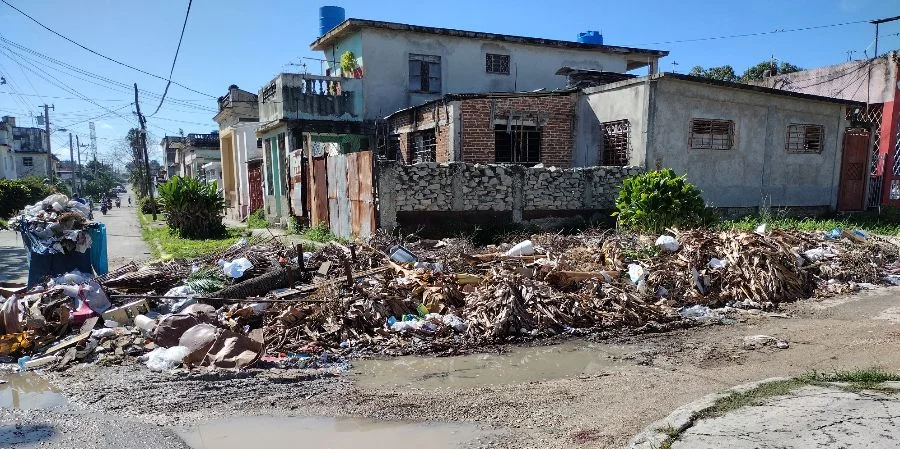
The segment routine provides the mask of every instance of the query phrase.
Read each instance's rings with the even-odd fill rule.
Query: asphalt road
[[[94,220],[106,223],[109,267],[112,270],[132,261],[143,261],[152,257],[146,243],[142,240],[140,226],[136,213],[136,197],[130,192],[120,195],[122,206],[111,210],[104,216],[98,209],[94,211]],[[27,282],[28,272],[27,254],[21,238],[17,233],[3,229],[0,233],[0,282]],[[133,205],[129,208],[127,198],[131,195]]]

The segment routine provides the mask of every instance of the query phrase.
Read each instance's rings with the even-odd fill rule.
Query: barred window
[[[604,122],[600,124],[603,131],[602,165],[613,166],[624,166],[628,164],[630,152],[630,124],[628,120],[620,120],[618,121]]]
[[[541,130],[534,126],[521,126],[519,125],[509,126],[505,124],[497,124],[494,129],[495,135],[495,163],[513,163],[527,165],[534,165],[541,162]]]
[[[689,148],[696,149],[731,150],[734,146],[734,122],[729,120],[703,119],[692,119],[690,125],[690,129]]]
[[[28,167],[33,166],[33,157],[23,157],[23,166],[27,166]]]
[[[486,73],[504,74],[508,75],[510,72],[510,56],[506,55],[487,53],[486,56]]]
[[[408,133],[408,150],[410,163],[431,162],[436,162],[436,148],[435,129],[421,131]]]
[[[824,140],[824,128],[822,125],[804,124],[790,124],[787,129],[786,144],[786,150],[790,153],[797,153],[818,154],[822,152]]]

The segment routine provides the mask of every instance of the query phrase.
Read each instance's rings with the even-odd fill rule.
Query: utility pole
[[[874,51],[875,55],[874,56],[876,59],[878,56],[878,42],[879,26],[880,24],[900,20],[900,16],[894,16],[896,17],[885,18],[871,21],[870,23],[875,25],[875,32]]]
[[[48,156],[47,166],[48,172],[48,177],[51,181],[52,184],[55,180],[55,174],[52,168],[52,163],[50,159],[52,159],[50,132],[49,125],[50,121],[49,116],[49,109],[51,108],[55,110],[55,105],[51,105],[43,104],[44,112],[44,120],[46,141],[46,145]]]
[[[97,140],[94,122],[89,122],[90,138],[90,148],[92,153],[92,157],[95,162],[97,159]]]
[[[141,128],[140,137],[143,153],[145,172],[146,187],[149,195],[151,204],[155,204],[153,188],[153,184],[151,180],[150,169],[146,139],[146,122],[145,117],[141,114],[138,97],[138,86],[134,82],[135,104],[136,110],[140,125]],[[151,207],[152,211],[152,218],[155,222],[157,220],[156,207]]]
[[[75,170],[74,153],[73,144],[72,133],[69,133],[69,145],[70,153],[71,175],[71,182],[72,192],[74,193],[76,192],[75,183]]]
[[[77,172],[79,188],[79,193],[83,193],[83,179],[81,169],[81,157],[80,150],[81,146],[78,135],[75,136],[76,140],[77,156],[78,157],[77,162],[78,162],[77,166]]]

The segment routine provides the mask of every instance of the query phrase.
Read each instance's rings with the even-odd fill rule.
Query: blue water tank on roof
[[[345,12],[344,8],[336,6],[323,6],[319,8],[320,16],[320,36],[324,35],[345,20]]]
[[[599,45],[603,45],[603,36],[601,32],[597,31],[586,31],[578,34],[577,42],[581,43]]]

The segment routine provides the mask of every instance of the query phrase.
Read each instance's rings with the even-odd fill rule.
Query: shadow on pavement
[[[27,255],[25,249],[20,247],[0,246],[0,281],[14,281],[23,277],[27,277],[28,271],[28,266]]]
[[[11,445],[14,447],[20,444],[35,443],[49,439],[54,436],[55,431],[54,427],[44,424],[27,424],[23,423],[19,429],[14,424],[6,425],[0,425],[0,445],[7,447],[6,445]]]

